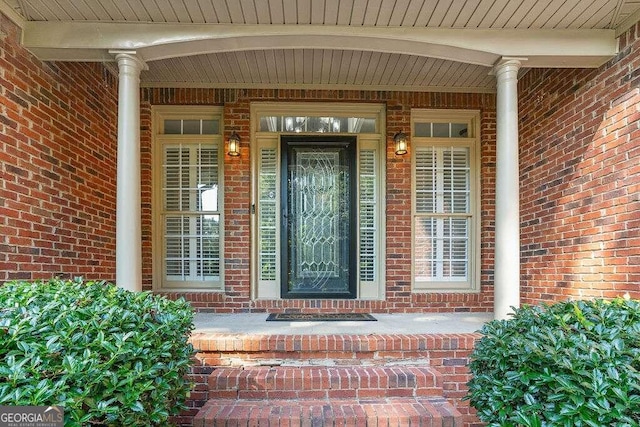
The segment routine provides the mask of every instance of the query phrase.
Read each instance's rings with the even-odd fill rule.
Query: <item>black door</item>
[[[281,136],[282,175],[281,191],[282,197],[281,246],[282,298],[356,298],[356,214],[357,210],[356,163],[356,137]]]

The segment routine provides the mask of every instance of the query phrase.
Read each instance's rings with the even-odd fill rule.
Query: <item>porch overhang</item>
[[[202,54],[270,49],[337,49],[385,52],[430,57],[483,66],[492,67],[501,57],[527,57],[527,67],[562,68],[597,68],[618,52],[615,29],[463,29],[404,27],[367,27],[308,25],[259,25],[148,23],[62,22],[23,21],[23,45],[42,60],[59,61],[114,61],[108,50],[135,50],[145,62]]]

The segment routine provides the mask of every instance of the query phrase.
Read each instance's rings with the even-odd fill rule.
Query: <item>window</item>
[[[478,291],[477,269],[478,241],[476,235],[478,227],[477,188],[479,182],[476,150],[478,117],[474,112],[452,111],[414,110],[412,114],[413,132],[413,254],[413,273],[414,291]]]
[[[259,119],[259,131],[264,132],[310,133],[376,133],[376,119],[363,117],[335,117],[299,116],[283,116],[261,116]]]
[[[222,165],[220,125],[221,111],[214,111],[209,107],[155,107],[154,112],[154,127],[156,131],[154,142],[154,168],[155,174],[154,223],[155,231],[154,246],[155,286],[163,289],[204,288],[208,290],[222,289],[222,181]]]

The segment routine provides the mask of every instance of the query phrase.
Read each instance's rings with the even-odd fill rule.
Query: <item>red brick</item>
[[[93,279],[113,280],[115,273],[115,176],[114,166],[117,118],[117,88],[112,75],[100,64],[58,63],[53,67],[39,62],[21,47],[15,26],[1,15],[0,24],[3,35],[3,78],[0,83],[6,94],[2,101],[6,109],[2,114],[12,122],[0,122],[0,170],[8,174],[2,177],[5,185],[0,189],[0,200],[19,200],[14,209],[4,211],[10,227],[2,235],[21,237],[11,243],[24,255],[13,265],[0,269],[0,281],[21,276],[28,278],[46,278],[56,275],[67,277],[84,276]],[[66,233],[74,250],[56,253],[51,256],[39,256],[57,239]],[[41,235],[38,227],[40,221],[48,223],[47,235]],[[73,209],[63,210],[64,206],[71,200],[75,201]],[[102,196],[96,199],[92,193],[97,188],[101,188]],[[90,231],[91,238],[87,238],[85,233],[78,233],[82,227]],[[73,155],[72,160],[63,156],[64,151]],[[97,150],[103,152],[99,158],[94,155]],[[53,85],[60,90],[51,93]],[[93,102],[93,96],[99,97],[99,102]],[[64,121],[55,121],[64,116]],[[53,203],[45,204],[50,199]]]
[[[625,212],[636,212],[637,201],[628,187],[640,181],[637,159],[629,154],[637,152],[640,147],[640,139],[631,136],[638,132],[637,120],[640,91],[627,76],[638,74],[640,45],[636,33],[631,30],[621,36],[632,52],[616,63],[610,62],[595,70],[552,70],[538,69],[526,74],[519,84],[521,192],[521,209],[527,225],[522,228],[521,242],[523,249],[521,269],[524,275],[522,283],[522,302],[533,303],[565,299],[569,297],[614,297],[620,285],[630,289],[633,297],[640,298],[640,291],[629,275],[619,274],[609,266],[626,266],[638,272],[633,252],[637,242],[630,243],[632,250],[625,251],[627,240],[616,234],[623,230],[635,236],[640,235],[640,226],[631,215],[623,217]],[[560,279],[557,272],[568,277],[572,280]],[[606,249],[618,249],[602,251],[603,241]]]

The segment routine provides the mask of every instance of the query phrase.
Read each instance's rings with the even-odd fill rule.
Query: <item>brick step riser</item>
[[[472,350],[478,336],[474,334],[444,335],[372,335],[368,336],[350,335],[308,336],[288,335],[239,337],[235,336],[218,336],[212,337],[206,334],[195,334],[190,341],[201,354],[223,358],[243,357],[250,354],[254,359],[392,359],[421,358],[434,351]]]
[[[434,355],[434,350],[429,351],[415,352],[318,352],[311,353],[297,352],[254,352],[232,353],[209,352],[200,354],[201,359],[209,366],[226,366],[231,367],[254,366],[349,366],[357,365],[362,366],[377,366],[399,364],[429,364],[430,360]],[[455,352],[447,351],[442,357],[452,356]]]
[[[422,399],[406,398],[364,400],[356,400],[274,400],[264,404],[254,401],[212,399],[206,404],[194,419],[194,427],[226,427],[230,426],[291,427],[340,426],[369,427],[374,426],[397,427],[417,426],[422,427],[456,427],[461,425],[462,417],[455,409],[442,398]]]
[[[386,398],[399,397],[441,397],[443,393],[442,389],[428,389],[412,390],[408,389],[386,390],[359,390],[355,391],[341,390],[336,390],[322,391],[316,390],[293,392],[280,391],[264,392],[246,392],[218,391],[210,393],[208,397],[212,399],[234,399],[257,400],[286,399],[345,399],[349,398],[358,399]]]
[[[442,396],[442,378],[438,372],[426,366],[408,366],[406,367],[352,367],[330,368],[306,367],[248,368],[244,369],[234,368],[217,368],[209,378],[209,398],[272,399],[357,398],[392,397]]]

